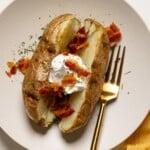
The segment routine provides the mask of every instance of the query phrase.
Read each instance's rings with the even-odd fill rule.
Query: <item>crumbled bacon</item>
[[[5,73],[6,73],[8,77],[12,77],[11,76],[16,74],[17,72],[17,67],[14,63],[14,65],[10,67],[9,71],[5,71]]]
[[[10,73],[13,75],[15,75],[17,71],[17,66],[15,64],[12,68],[11,66]]]
[[[64,118],[70,116],[74,111],[72,107],[70,105],[68,101],[67,97],[62,98],[64,99],[59,99],[59,98],[54,100],[52,105],[51,106],[51,110],[56,116],[60,118]]]
[[[9,71],[5,71],[6,75],[7,74],[10,78],[11,76],[16,74],[18,70],[22,73],[25,74],[27,69],[28,68],[30,63],[30,59],[28,58],[24,58],[17,61],[18,62],[9,61],[8,60],[7,65],[9,69]]]
[[[63,51],[62,54],[66,56],[70,53],[67,51]]]
[[[89,72],[80,66],[79,65],[75,60],[73,60],[69,59],[71,60],[66,60],[65,65],[71,70],[75,72],[80,76],[84,76],[87,77],[88,76],[90,72]]]
[[[5,71],[6,75],[9,77],[11,77],[11,73],[9,71]]]
[[[73,39],[68,45],[68,47],[71,53],[76,54],[77,54],[79,50],[83,48],[88,46],[87,35],[87,34],[84,27],[80,28],[79,30],[75,35]]]
[[[49,99],[52,95],[51,96],[51,91],[54,91],[50,88],[49,84],[42,86],[39,90],[39,94],[46,99]]]
[[[19,64],[17,66],[20,72],[23,72],[21,73],[25,74],[27,69],[28,68],[30,63],[30,59],[26,58],[27,59],[24,58],[22,59],[20,59],[17,64]]]
[[[7,77],[11,77],[11,76],[16,74],[17,70],[17,66],[14,62],[10,61],[8,61],[7,64],[8,68],[9,66],[9,71],[5,71],[5,73],[9,76]]]
[[[15,65],[15,63],[11,61],[8,61],[7,64],[8,67],[11,68]]]
[[[54,113],[57,117],[61,118],[65,118],[69,116],[74,112],[73,107],[72,109],[70,105],[66,105],[60,109],[54,111]]]
[[[115,46],[118,42],[120,39],[121,41],[122,35],[118,26],[114,23],[112,23],[112,25],[111,23],[109,27],[106,27],[106,31],[109,38],[110,45],[111,47]]]
[[[42,86],[39,90],[39,94],[45,98],[45,99],[49,100],[51,99],[52,101],[50,103],[50,109],[57,117],[62,118],[69,116],[74,112],[73,108],[71,107],[68,101],[67,96],[66,96],[62,93],[64,93],[63,89],[64,90],[62,86],[61,86],[56,83],[44,83],[46,84]]]
[[[69,85],[74,86],[74,85],[76,82],[76,77],[72,75],[69,75],[65,76],[62,80],[62,86]]]
[[[61,98],[63,95],[64,91],[63,87],[56,83],[46,83],[46,84],[42,86],[39,90],[39,94],[45,98],[48,99],[51,97],[56,96]]]

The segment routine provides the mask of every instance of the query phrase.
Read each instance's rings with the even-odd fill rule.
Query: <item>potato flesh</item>
[[[73,18],[74,19],[64,21],[60,26],[60,30],[58,34],[57,35],[57,45],[56,45],[58,49],[62,51],[66,50],[67,46],[67,45],[70,41],[75,33],[77,32],[80,25],[78,21]]]
[[[42,125],[42,126],[47,127],[52,123],[55,118],[55,116],[50,110],[47,106],[48,106],[48,101],[43,99],[42,97],[39,101],[39,104],[37,108],[37,112],[38,112],[41,119],[40,120],[42,119],[45,120],[43,124]]]
[[[95,52],[92,50],[95,50],[97,46],[98,42],[97,41],[98,38],[99,40],[102,34],[102,30],[98,30],[100,31],[97,31],[90,36],[89,37],[88,39],[89,45],[85,50],[82,54],[81,52],[81,57],[84,63],[88,68],[89,69],[91,69],[91,66],[95,56]],[[91,59],[88,59],[89,58]]]
[[[80,92],[74,93],[73,93],[70,98],[70,101],[69,102],[74,110],[74,113],[70,116],[62,119],[60,123],[59,122],[59,127],[61,130],[62,131],[68,130],[72,125],[73,123],[74,125],[74,122],[77,116],[81,106],[84,100],[84,97],[85,91]]]

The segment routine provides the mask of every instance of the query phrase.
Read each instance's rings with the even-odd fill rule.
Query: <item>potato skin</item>
[[[35,122],[40,124],[42,126],[48,126],[45,122],[45,118],[43,117],[41,112],[39,112],[39,104],[41,99],[40,95],[38,91],[39,87],[41,87],[47,80],[48,82],[48,78],[50,70],[50,64],[53,58],[61,52],[60,49],[57,48],[58,43],[59,44],[57,40],[57,34],[59,34],[59,30],[61,23],[67,20],[74,18],[74,15],[70,14],[65,14],[58,17],[53,20],[47,25],[41,38],[39,42],[31,59],[31,62],[24,77],[23,83],[22,86],[22,90],[25,108],[26,110],[26,112],[29,118]]]

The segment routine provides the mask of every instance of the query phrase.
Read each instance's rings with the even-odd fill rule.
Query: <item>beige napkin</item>
[[[126,140],[118,146],[112,150],[150,150],[150,111],[139,128]]]

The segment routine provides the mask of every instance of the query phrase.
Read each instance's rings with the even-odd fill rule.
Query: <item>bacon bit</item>
[[[46,99],[49,99],[51,96],[51,90],[52,90],[49,85],[50,84],[47,84],[43,86],[38,90],[40,95]]]
[[[67,51],[63,51],[62,54],[66,56],[70,53]]]
[[[6,73],[8,77],[12,77],[11,76],[16,74],[18,70],[22,73],[25,74],[27,69],[28,68],[30,63],[30,59],[28,58],[24,58],[19,60],[16,62],[17,63],[10,61],[7,62],[7,66],[9,67],[9,71],[5,71],[5,73]]]
[[[64,92],[64,88],[62,86],[57,83],[51,83],[51,85],[50,83],[51,87],[58,97],[62,97]]]
[[[74,111],[72,107],[70,105],[68,101],[67,97],[62,98],[64,99],[56,99],[54,100],[52,105],[50,106],[51,108],[51,110],[56,116],[60,118],[64,118],[70,116]]]
[[[76,54],[78,50],[83,49],[81,48],[87,47],[89,43],[86,41],[84,42],[79,44],[73,43],[72,42],[69,46],[71,53]]]
[[[120,39],[121,41],[122,35],[118,26],[114,23],[112,23],[112,25],[111,23],[109,27],[106,27],[106,31],[108,35],[110,44],[111,47],[115,46],[118,42]]]
[[[86,35],[85,27],[81,27],[78,32],[82,34]]]
[[[11,61],[8,61],[7,64],[8,68],[9,66],[9,71],[5,71],[5,72],[8,77],[12,77],[11,76],[16,74],[17,70],[17,67],[15,63]]]
[[[75,54],[81,49],[88,46],[87,38],[87,34],[84,27],[80,28],[79,30],[75,35],[73,39],[68,45],[68,47],[71,53]]]
[[[74,76],[70,76],[72,75],[68,76],[70,75],[66,76],[62,79],[62,85],[64,86],[70,84],[68,85],[74,86],[74,85],[76,82],[76,77]]]
[[[16,74],[17,70],[16,66],[13,66],[9,71],[5,71],[5,72],[8,77],[12,77],[11,76]]]
[[[17,66],[20,72],[23,72],[21,73],[25,74],[27,69],[28,68],[30,63],[30,59],[28,58],[25,59],[24,57],[22,60],[21,58],[18,62],[18,65]]]
[[[11,68],[15,65],[15,63],[11,61],[8,61],[7,64],[8,67]]]
[[[5,71],[6,75],[9,77],[11,77],[11,73],[7,71]]]
[[[61,118],[65,118],[69,116],[74,112],[73,107],[72,109],[70,105],[66,105],[66,106],[60,109],[54,111],[54,113],[57,117]]]
[[[46,84],[42,86],[39,90],[39,94],[44,97],[44,98],[49,99],[49,98],[54,96],[61,97],[63,96],[64,91],[63,87],[56,83],[46,83]]]
[[[50,104],[50,108],[53,113],[58,117],[60,118],[64,118],[71,115],[74,111],[71,107],[68,101],[67,96],[65,96],[63,95],[64,91],[63,87],[59,85],[56,83],[47,83],[44,85],[38,90],[40,95],[44,97],[44,98],[48,100],[52,98],[52,100]]]
[[[78,50],[86,47],[90,44],[86,41],[80,44],[75,48]]]
[[[17,66],[15,64],[12,68],[11,66],[10,73],[13,75],[15,75],[17,71]]]
[[[71,60],[66,60],[65,64],[68,68],[69,66],[69,69],[75,72],[80,76],[84,76],[87,77],[88,76],[90,72],[89,72],[83,68],[79,66],[77,62],[74,60],[73,60],[69,59]]]

